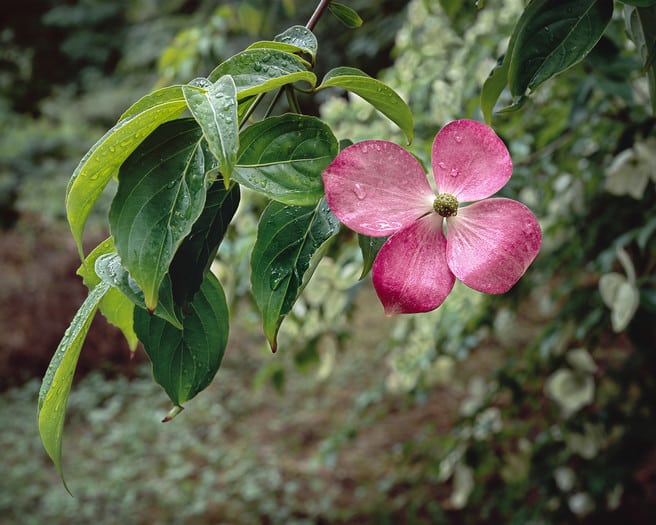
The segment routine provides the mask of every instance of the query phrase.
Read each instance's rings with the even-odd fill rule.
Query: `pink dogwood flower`
[[[445,125],[435,137],[432,148],[432,164],[436,193],[431,187],[421,165],[408,151],[391,142],[374,140],[363,141],[344,148],[322,174],[328,204],[340,221],[356,232],[370,236],[390,236],[379,251],[372,268],[373,284],[387,314],[426,312],[439,307],[453,288],[456,278],[474,290],[494,294],[505,293],[517,282],[537,255],[543,238],[537,219],[525,205],[507,198],[489,198],[506,184],[512,173],[512,162],[506,146],[489,126],[472,120],[458,120]]]

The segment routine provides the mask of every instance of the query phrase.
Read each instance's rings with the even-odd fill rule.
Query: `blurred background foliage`
[[[0,306],[2,395],[0,405],[2,458],[0,485],[0,523],[104,523],[509,523],[513,524],[650,523],[656,511],[656,323],[656,138],[646,82],[620,16],[615,18],[599,45],[582,63],[542,86],[519,112],[498,115],[493,125],[511,149],[516,171],[502,194],[521,200],[536,212],[544,229],[544,247],[537,261],[510,294],[491,298],[459,286],[440,309],[429,314],[385,319],[367,281],[357,283],[361,257],[352,236],[344,231],[281,330],[281,352],[267,356],[255,308],[248,298],[248,259],[262,202],[247,193],[214,268],[225,284],[238,321],[224,365],[211,388],[196,399],[172,425],[157,423],[167,409],[165,396],[152,381],[142,356],[128,364],[128,350],[106,335],[91,340],[82,357],[101,372],[81,377],[71,396],[65,443],[68,478],[76,498],[68,498],[39,445],[34,416],[38,380],[78,303],[75,254],[63,221],[65,185],[78,160],[129,104],[151,89],[206,74],[219,62],[258,39],[266,39],[309,17],[315,3],[290,0],[232,2],[167,0],[77,1],[25,0],[5,10],[0,31]],[[440,126],[455,118],[479,118],[479,89],[497,60],[524,5],[521,0],[488,1],[480,11],[469,0],[351,1],[366,23],[356,31],[345,30],[327,14],[318,24],[319,75],[337,65],[355,65],[393,86],[409,103],[417,119],[411,151],[429,168],[430,143]],[[319,98],[303,101],[305,111],[322,115],[340,139],[388,139],[403,144],[401,132],[357,97],[324,91]],[[96,219],[93,235],[102,236],[102,223]]]

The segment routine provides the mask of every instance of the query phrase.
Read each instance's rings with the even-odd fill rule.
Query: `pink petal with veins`
[[[446,256],[449,267],[456,277],[468,286],[481,292],[497,294],[506,292],[517,282],[537,255],[541,244],[541,229],[535,216],[526,206],[514,200],[502,198],[494,198],[481,201],[459,209],[457,215],[447,219],[447,243]]]
[[[431,210],[434,197],[434,193],[419,162],[403,148],[391,142],[370,140],[354,144],[341,151],[323,173],[323,180],[328,205],[338,218],[348,227],[360,233],[372,236],[384,236],[394,233],[417,219]]]
[[[374,286],[387,314],[429,312],[441,305],[452,289],[455,279],[446,262],[445,254],[446,242],[442,229],[442,219],[434,213],[408,225],[388,239],[377,255],[372,270],[372,278]]]
[[[446,125],[436,135],[432,148],[432,166],[438,192],[452,194],[461,202],[475,201],[491,196],[504,186],[512,174],[512,161],[504,143],[488,125],[472,120],[457,120]]]

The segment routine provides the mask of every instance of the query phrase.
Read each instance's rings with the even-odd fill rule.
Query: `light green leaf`
[[[491,124],[496,103],[507,84],[509,61],[507,54],[502,57],[483,84],[480,103],[482,112],[486,123]],[[512,39],[509,45],[508,53],[512,52]]]
[[[350,29],[354,29],[359,27],[362,25],[363,21],[357,12],[351,8],[341,3],[331,1],[328,6],[331,13],[346,27]]]
[[[643,72],[647,75],[652,105],[652,113],[656,115],[656,2],[652,2],[649,7],[633,7],[625,6],[624,10],[624,14],[627,32],[629,36],[636,46],[642,62]]]
[[[62,439],[66,408],[76,366],[86,336],[96,311],[101,300],[109,289],[108,285],[101,283],[92,290],[74,317],[69,327],[66,331],[51,361],[43,379],[38,398],[38,428],[44,448],[56,467],[65,485],[62,463]]]
[[[254,298],[262,314],[264,332],[273,351],[277,350],[277,333],[284,317],[289,312],[311,275],[322,254],[322,248],[326,246],[326,242],[339,231],[339,222],[329,209],[324,198],[315,206],[306,207],[288,206],[274,201],[269,204],[260,218],[256,242],[252,252],[251,265],[251,283]]]
[[[243,131],[240,138],[240,150],[233,174],[234,180],[277,201],[292,205],[311,205],[319,201],[324,192],[321,174],[338,153],[338,142],[327,125],[317,118],[294,114],[286,114],[278,117],[271,117],[250,126]]]
[[[389,237],[372,237],[358,233],[358,243],[362,253],[363,261],[363,266],[360,278],[361,279],[365,278],[371,270],[374,261],[383,244],[384,244]]]
[[[298,25],[294,25],[275,37],[275,42],[285,43],[296,47],[301,51],[310,55],[314,61],[318,48],[318,42],[313,32],[304,26]]]
[[[182,328],[177,328],[159,317],[149,315],[147,311],[137,308],[134,313],[135,329],[152,363],[154,378],[165,390],[172,401],[179,406],[209,385],[219,368],[227,345],[229,326],[229,314],[224,293],[219,282],[213,274],[208,273],[200,289],[189,306],[189,314],[184,318]]]
[[[331,70],[325,76],[321,85],[316,88],[318,90],[330,87],[338,87],[352,92],[361,97],[399,126],[406,136],[409,144],[413,140],[413,118],[411,110],[404,100],[392,89],[380,81],[355,68],[345,67],[340,67]]]
[[[219,168],[225,180],[229,181],[236,158],[239,145],[239,125],[237,111],[236,88],[234,81],[231,76],[227,75],[220,78],[213,84],[202,78],[194,80],[189,85],[183,86],[182,90],[190,112],[202,129],[205,139],[209,145],[209,149],[219,162]]]
[[[66,213],[81,259],[84,259],[82,243],[85,224],[92,209],[102,192],[112,178],[117,175],[119,168],[140,143],[162,123],[178,118],[186,109],[186,104],[180,88],[176,86],[163,92],[161,90],[145,97],[133,105],[116,125],[109,130],[85,155],[76,168],[68,184],[66,195]]]
[[[124,295],[118,290],[114,288],[110,288],[101,301],[100,306],[100,310],[109,323],[120,329],[126,339],[131,350],[135,352],[138,342],[138,340],[133,328],[133,312],[134,304]],[[97,259],[104,255],[115,254],[114,240],[110,237],[99,244],[87,257],[77,271],[77,274],[82,277],[84,283],[90,290],[103,281],[96,273],[94,269]]]
[[[231,75],[236,85],[238,101],[256,94],[267,92],[285,85],[300,81],[305,81],[313,87],[316,85],[316,75],[307,69],[307,63],[296,55],[275,49],[264,48],[266,49],[248,49],[233,56],[215,68],[208,77],[209,81],[214,82],[224,75]]]
[[[163,124],[148,137],[125,162],[120,170],[118,189],[111,206],[109,216],[110,230],[123,266],[130,274],[144,294],[146,307],[152,312],[157,305],[159,289],[177,249],[203,210],[206,198],[207,174],[216,168],[216,160],[207,149],[200,129],[194,119],[184,119]]]
[[[599,41],[612,17],[613,9],[613,0],[534,0],[529,3],[517,24],[513,33],[514,41],[508,72],[508,85],[513,96],[523,96],[528,89],[534,90],[545,81],[581,61]]]

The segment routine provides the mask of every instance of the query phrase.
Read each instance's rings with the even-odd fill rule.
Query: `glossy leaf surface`
[[[211,83],[205,79],[200,78],[185,86],[182,89],[189,110],[202,129],[203,135],[208,144],[209,149],[219,162],[219,167],[225,179],[229,180],[235,161],[239,145],[239,126],[237,110],[236,87],[233,78],[227,75],[218,79],[215,83]]]
[[[193,119],[183,119],[164,124],[151,134],[121,167],[117,192],[110,209],[109,217],[110,229],[123,264],[144,294],[146,307],[152,312],[157,305],[159,288],[177,249],[203,210],[206,196],[206,174],[216,168],[216,160],[207,149],[200,129]]]
[[[205,206],[200,216],[193,226],[190,233],[183,241],[176,253],[170,267],[169,274],[171,278],[173,289],[173,296],[176,303],[183,306],[190,302],[200,287],[205,275],[209,268],[239,204],[240,196],[239,185],[235,184],[227,191],[223,181],[219,179],[214,182],[208,191]]]
[[[136,351],[138,340],[133,328],[133,315],[134,303],[116,288],[111,287],[100,302],[100,310],[109,323],[120,329],[126,339],[131,350]],[[77,271],[77,274],[82,277],[84,283],[90,290],[103,281],[96,273],[95,268],[96,261],[102,256],[115,254],[114,240],[110,237],[94,248]]]
[[[156,382],[162,386],[172,401],[178,406],[193,397],[211,382],[219,368],[226,348],[229,329],[229,315],[224,293],[218,280],[213,274],[208,273],[199,291],[190,305],[188,315],[184,318],[182,328],[177,328],[159,317],[150,315],[147,311],[139,308],[134,311],[135,329],[152,363],[153,374]]]
[[[293,114],[287,114],[282,116],[269,118],[250,126],[242,132],[240,139],[240,150],[233,175],[234,180],[277,201],[292,205],[308,205],[317,203],[323,194],[322,172],[338,153],[339,147],[338,142],[327,125],[317,118]]]
[[[339,222],[322,199],[317,206],[307,207],[288,206],[277,202],[271,202],[262,215],[251,260],[251,282],[253,294],[262,315],[264,332],[273,351],[277,350],[277,334],[284,316],[290,312],[304,285],[311,276],[318,253],[327,241],[339,231]]]
[[[652,114],[656,114],[656,5],[648,8],[633,7],[625,6],[624,13],[627,32],[630,37],[636,46],[641,59],[643,72],[647,77],[649,86],[652,109]]]
[[[374,261],[383,244],[384,244],[389,237],[373,237],[361,234],[357,235],[359,245],[363,259],[363,266],[360,278],[361,280],[368,275],[371,270]]]
[[[349,67],[340,67],[332,70],[327,73],[318,89],[323,89],[329,87],[337,87],[353,92],[364,99],[395,123],[405,134],[409,144],[413,138],[414,128],[412,113],[405,101],[393,90],[383,83],[367,75],[358,69]]]
[[[112,178],[116,176],[122,164],[148,135],[163,123],[178,118],[187,108],[180,88],[175,86],[144,97],[130,108],[116,125],[109,130],[85,155],[76,168],[68,184],[66,196],[66,211],[68,220],[81,257],[83,259],[82,239],[86,222],[91,211],[102,192]]]
[[[341,3],[335,2],[330,2],[329,7],[330,12],[346,27],[352,29],[358,28],[362,25],[363,21],[356,11],[349,7]]]
[[[513,35],[514,43],[508,71],[508,85],[513,96],[523,96],[527,89],[534,89],[548,79],[581,61],[598,42],[611,19],[613,11],[613,0],[534,0],[529,3],[515,28]]]
[[[254,49],[246,50],[233,56],[215,68],[208,77],[209,81],[214,82],[224,75],[231,75],[236,85],[238,100],[254,95],[267,92],[282,86],[299,81],[306,81],[313,87],[316,83],[316,76],[307,69],[307,63],[302,59],[294,54],[274,49]]]
[[[86,336],[99,304],[110,286],[103,284],[98,284],[90,293],[74,317],[57,348],[43,379],[38,398],[38,428],[44,448],[56,467],[63,481],[62,454],[62,439],[66,408],[76,366]]]

